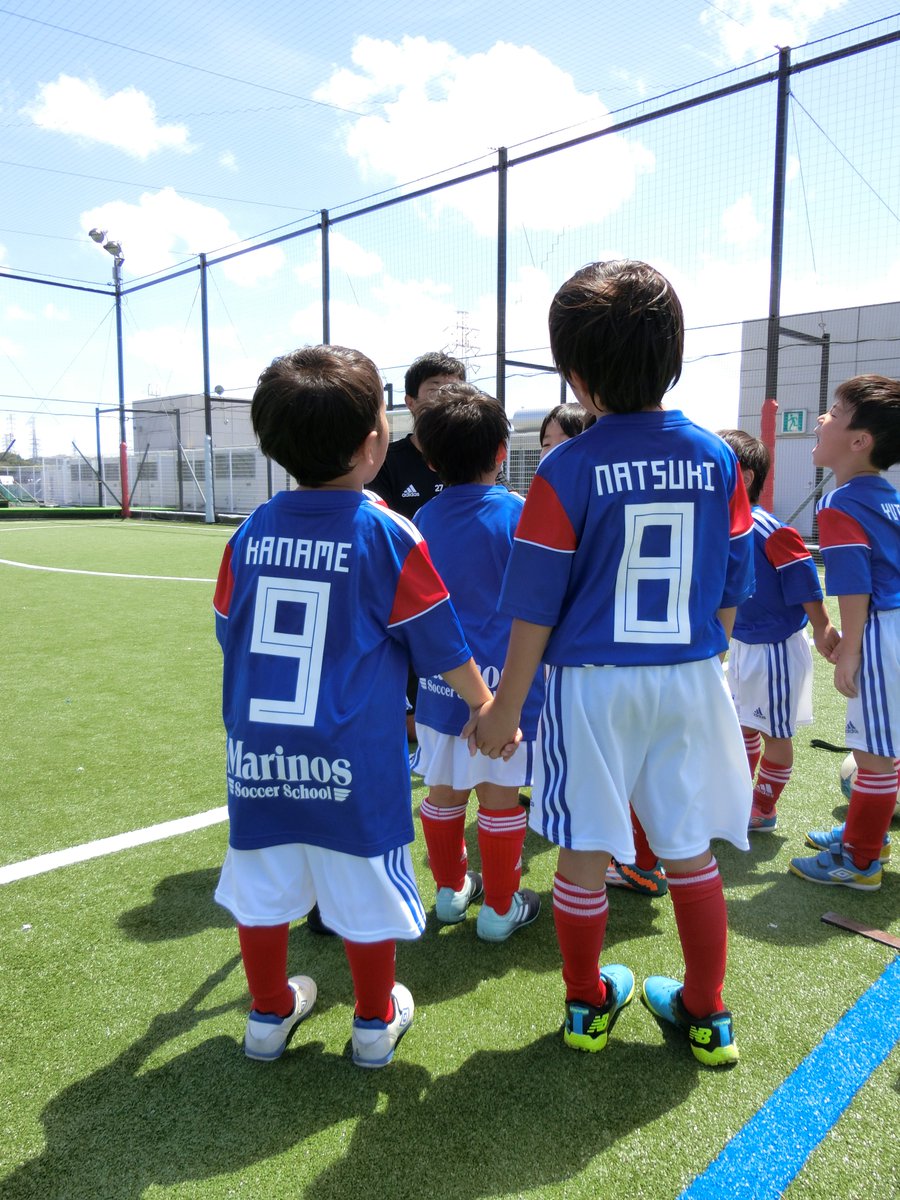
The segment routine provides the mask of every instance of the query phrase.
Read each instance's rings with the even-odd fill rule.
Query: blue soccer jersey
[[[874,476],[858,476],[824,496],[817,507],[820,546],[825,564],[826,588],[829,595],[870,594],[872,608],[882,611],[900,608],[900,495],[884,476]]]
[[[424,541],[411,522],[355,492],[328,490],[282,492],[253,513],[229,541],[221,566],[214,601],[217,635],[224,653],[223,715],[227,736],[227,780],[231,847],[244,850],[298,841],[370,858],[414,840],[404,698],[410,658],[420,674],[431,675],[458,667],[471,655],[443,582],[432,564]]]
[[[524,507],[501,596],[500,609],[511,616],[553,628],[543,661],[559,666],[668,664],[710,658],[726,649],[727,641],[716,610],[741,604],[754,590],[750,507],[734,453],[718,436],[693,424],[679,411],[661,411],[604,415],[592,428],[556,448],[539,466]]]
[[[497,612],[497,601],[524,502],[521,497],[499,485],[464,484],[446,488],[418,511],[414,521],[425,537],[436,568],[446,584],[476,662],[488,687],[495,692],[507,650],[511,619]],[[416,704],[416,721],[445,734],[458,735],[469,716],[469,707],[438,676],[421,679]],[[543,695],[543,674],[537,674],[524,705],[520,724],[525,741],[535,739]]]
[[[821,600],[823,596],[815,563],[798,532],[792,527],[784,524],[759,505],[752,507],[755,578],[754,594],[738,607],[733,632],[734,638],[749,644],[766,644],[784,641],[809,623],[803,604]]]

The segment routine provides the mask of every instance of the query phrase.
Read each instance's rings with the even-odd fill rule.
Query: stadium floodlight
[[[125,518],[130,515],[130,500],[128,490],[128,476],[126,426],[126,413],[124,389],[123,338],[122,329],[122,266],[124,258],[121,242],[112,238],[107,239],[107,231],[96,228],[89,230],[88,236],[95,243],[102,246],[113,258],[113,283],[115,295],[117,358],[120,455],[120,481],[122,489],[122,514]]]

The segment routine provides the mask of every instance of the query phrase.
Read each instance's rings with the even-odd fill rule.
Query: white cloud
[[[97,227],[107,230],[122,244],[126,272],[133,276],[145,275],[171,267],[176,262],[203,252],[210,253],[220,248],[238,243],[240,239],[225,216],[217,209],[180,196],[173,188],[166,188],[159,192],[143,194],[135,205],[124,201],[114,201],[81,214],[80,223],[84,231]],[[231,260],[219,268],[228,279],[242,286],[249,286],[276,273],[284,263],[284,254],[279,247],[269,247]]]
[[[747,193],[722,212],[722,228],[725,242],[734,245],[743,245],[755,241],[762,232],[764,228],[756,215],[753,196]]]
[[[732,64],[746,63],[773,54],[777,47],[798,46],[808,41],[817,22],[829,13],[843,8],[847,0],[728,0],[719,8],[703,8],[699,22],[717,35],[725,58]]]
[[[132,87],[127,87],[107,97],[94,79],[83,80],[62,73],[55,82],[41,85],[36,99],[22,110],[39,127],[85,140],[112,146],[142,160],[163,149],[190,150],[189,132],[186,126],[179,124],[159,124],[152,98]]]
[[[227,170],[236,172],[238,170],[236,157],[234,153],[230,151],[225,151],[219,158],[219,164]]]
[[[70,317],[69,311],[65,309],[61,309],[51,302],[46,304],[42,310],[42,315],[43,319],[53,321],[68,321]]]
[[[556,131],[566,129],[577,135],[609,124],[609,112],[596,94],[579,92],[571,76],[530,47],[498,42],[486,52],[464,57],[447,43],[407,37],[396,43],[361,36],[352,49],[353,68],[340,68],[316,93],[316,98],[348,108],[363,105],[380,110],[357,119],[347,126],[346,147],[365,178],[399,184],[446,170],[449,165],[486,157],[485,164],[494,158],[498,146],[519,147],[523,153],[562,139]],[[541,159],[515,169],[517,186],[510,189],[510,223],[536,229],[556,229],[593,223],[619,208],[633,193],[637,175],[653,169],[653,156],[640,142],[613,134],[582,146],[552,161]],[[496,179],[489,179],[435,194],[431,201],[437,210],[452,208],[462,212],[485,236],[494,231],[496,220]]]
[[[329,235],[328,243],[329,251],[329,266],[332,273],[343,273],[356,278],[369,278],[384,272],[384,264],[379,254],[366,249],[345,235],[332,231]],[[297,279],[303,283],[319,283],[321,279],[321,263],[317,242],[316,255],[308,262],[295,268],[294,272]]]
[[[0,335],[0,354],[1,354],[11,359],[22,358],[22,346],[7,337]]]
[[[5,319],[11,321],[30,321],[34,320],[34,314],[22,308],[16,304],[10,304],[5,307],[4,312]]]

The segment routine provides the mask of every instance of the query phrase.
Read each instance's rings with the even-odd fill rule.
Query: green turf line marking
[[[188,817],[179,818],[122,834],[116,835],[65,849],[45,854],[0,868],[0,886],[70,865],[182,834],[223,822],[228,819],[227,805]]]

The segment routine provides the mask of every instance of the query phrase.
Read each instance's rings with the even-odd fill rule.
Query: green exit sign
[[[780,413],[780,433],[784,435],[799,434],[804,434],[807,430],[807,414],[806,410],[786,410]]]

